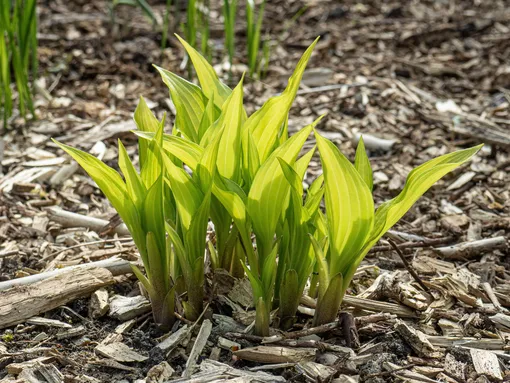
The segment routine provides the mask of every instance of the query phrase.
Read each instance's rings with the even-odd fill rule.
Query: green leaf
[[[300,289],[298,279],[298,273],[293,269],[289,269],[284,275],[280,291],[279,308],[279,313],[282,323],[280,327],[284,329],[289,329],[293,324],[297,308],[299,304],[299,291]]]
[[[131,161],[130,160],[126,150],[120,139],[118,140],[119,152],[119,158],[118,163],[126,181],[127,189],[131,199],[139,211],[141,211],[145,197],[147,191],[139,175],[136,171]]]
[[[176,126],[181,133],[192,142],[199,143],[199,131],[202,118],[206,109],[207,100],[202,91],[199,87],[180,77],[171,72],[157,66],[154,66],[160,74],[164,82],[169,89],[171,97],[176,109]]]
[[[188,174],[185,170],[175,165],[167,156],[163,156],[163,161],[167,171],[168,181],[175,198],[179,215],[184,228],[189,230],[193,216],[200,206],[203,199],[203,194],[198,186]]]
[[[344,295],[343,284],[343,278],[341,272],[333,276],[326,291],[323,296],[319,296],[313,324],[315,326],[333,322],[336,319],[339,308]]]
[[[176,35],[176,36],[184,47],[192,62],[196,72],[203,92],[208,99],[213,98],[218,108],[221,108],[223,104],[230,94],[231,92],[230,88],[221,82],[213,68],[203,56],[184,40],[180,36]]]
[[[141,213],[143,229],[146,233],[150,233],[158,247],[158,253],[160,257],[164,257],[166,255],[165,240],[165,232],[164,225],[165,221],[163,203],[163,174],[160,174],[160,177],[156,180],[148,191],[146,195]],[[150,263],[151,261],[149,258],[149,262],[151,271],[156,267],[166,272],[164,268],[166,264],[160,259],[157,266],[153,267]]]
[[[316,258],[319,275],[319,297],[324,296],[328,287],[330,282],[329,277],[329,268],[324,249],[326,245],[326,239],[322,245],[317,240],[313,235],[309,234],[310,239],[313,247]]]
[[[184,138],[172,135],[165,135],[163,137],[163,147],[164,151],[173,156],[174,156],[187,165],[193,170],[195,170],[203,154],[204,149],[198,145]],[[133,133],[146,140],[150,140],[154,137],[154,133],[149,133],[138,131],[134,131]]]
[[[279,157],[290,164],[293,164],[309,134],[313,128],[320,120],[319,117],[315,122],[298,132],[272,153],[270,158],[261,166],[254,179],[248,195],[247,208],[249,214],[252,220],[253,229],[257,237],[257,243],[259,250],[259,254],[263,254],[262,257],[269,254],[278,220],[285,206],[282,202],[288,198],[289,186],[277,159]]]
[[[140,99],[134,114],[134,120],[137,126],[138,130],[145,132],[149,132],[156,133],[161,125],[147,105],[143,97],[140,97]],[[148,142],[140,139],[139,143],[139,147],[140,167],[143,167],[146,161],[146,154],[147,150]]]
[[[159,127],[158,130],[152,139],[148,142],[146,150],[146,160],[141,169],[140,174],[142,180],[146,188],[149,188],[157,181],[161,174],[163,169],[161,148],[163,143],[164,118]]]
[[[151,284],[147,278],[138,267],[132,264],[130,264],[131,269],[133,273],[142,284],[149,294],[149,295],[153,295],[154,294],[154,290]]]
[[[222,112],[217,122],[218,127],[216,129],[220,131],[222,135],[217,160],[218,171],[221,176],[239,182],[241,174],[241,130],[244,112],[243,105],[243,77],[239,83],[225,102],[222,109]]]
[[[371,192],[373,188],[373,179],[371,166],[366,151],[362,135],[359,140],[356,152],[355,159],[355,167],[358,172],[368,187]]]
[[[375,224],[366,248],[372,247],[386,231],[390,229],[412,206],[430,187],[445,175],[453,170],[467,161],[480,150],[483,144],[470,148],[443,155],[434,159],[430,160],[411,171],[408,176],[403,190],[397,197],[382,204],[377,210],[375,216]]]
[[[322,137],[316,131],[315,135],[319,150],[325,178],[325,202],[331,251],[330,266],[329,272],[331,277],[342,271],[345,266],[352,263],[351,259],[359,252],[372,230],[374,218],[374,205],[370,191],[365,183],[353,165],[339,150],[332,142]]]
[[[247,187],[251,186],[256,173],[260,167],[260,160],[256,145],[252,135],[249,129],[245,129],[243,135],[242,143],[243,157],[242,165],[243,167],[243,178],[245,183]]]
[[[263,106],[259,110],[249,117],[244,126],[244,129],[249,129],[252,134],[261,162],[263,162],[268,158],[274,147],[277,141],[280,131],[286,122],[289,111],[297,93],[302,76],[316,44],[318,40],[318,37],[306,51],[301,58],[293,74],[289,79],[288,85],[281,95],[273,97],[265,102]]]
[[[211,144],[206,147],[202,156],[199,163],[194,171],[194,177],[196,174],[196,180],[201,189],[204,194],[210,191],[213,180],[216,173],[216,164],[218,156],[219,145],[222,138],[220,133]]]
[[[153,232],[148,232],[146,238],[148,259],[148,263],[145,268],[149,280],[155,291],[167,291],[169,286],[169,276],[166,269],[163,267],[165,262],[164,258],[165,254],[160,252],[160,248],[156,237]],[[159,229],[161,230],[164,236],[164,224]]]
[[[273,297],[273,292],[276,275],[275,271],[277,266],[276,261],[277,256],[278,252],[279,243],[277,242],[274,246],[269,255],[265,259],[262,265],[261,272],[261,279],[262,285],[264,292],[265,302],[271,302]]]
[[[208,220],[208,216],[210,205],[211,193],[207,193],[204,198],[200,206],[193,216],[193,218],[189,230],[186,234],[186,242],[187,254],[190,259],[190,264],[194,265],[200,259],[203,266],[203,259],[205,254],[206,237]],[[187,281],[187,285],[191,282],[199,282],[196,275],[193,276],[193,281]],[[202,281],[203,279],[203,267],[202,268]]]
[[[79,150],[53,140],[58,146],[66,152],[78,162],[95,182],[116,210],[128,228],[145,262],[146,252],[145,235],[142,229],[141,220],[140,216],[135,205],[132,201],[126,186],[121,177],[117,172],[93,156]]]
[[[198,139],[197,143],[200,143],[204,136],[208,130],[218,117],[218,110],[214,103],[214,98],[210,98],[207,102],[204,112],[200,121],[198,132]]]

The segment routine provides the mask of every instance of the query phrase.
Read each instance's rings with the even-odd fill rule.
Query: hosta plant
[[[382,204],[375,210],[372,195],[372,171],[361,139],[358,145],[354,166],[333,143],[316,132],[315,134],[324,172],[327,239],[322,244],[310,236],[315,251],[319,273],[318,303],[313,324],[318,325],[333,321],[338,311],[341,302],[358,266],[368,252],[387,231],[393,226],[432,185],[445,175],[468,160],[480,149],[481,145],[441,156],[431,160],[415,168],[408,176],[403,190],[397,197]]]
[[[196,320],[203,308],[206,252],[212,269],[223,268],[240,277],[247,276],[251,284],[256,311],[255,333],[268,336],[272,311],[276,309],[281,329],[293,327],[299,302],[307,284],[317,292],[317,306],[314,321],[317,325],[335,320],[342,300],[357,267],[369,250],[411,207],[415,201],[443,176],[469,159],[480,147],[466,149],[436,158],[418,167],[410,173],[403,191],[398,196],[375,209],[372,194],[372,170],[361,138],[353,165],[334,144],[316,131],[321,118],[289,137],[288,130],[288,115],[316,41],[304,53],[283,92],[267,100],[259,110],[248,117],[243,106],[243,78],[233,90],[221,82],[210,64],[191,45],[181,40],[195,69],[199,85],[194,84],[162,68],[156,67],[168,88],[177,113],[171,134],[163,134],[164,121],[157,121],[142,98],[135,114],[139,144],[140,172],[136,172],[119,142],[119,166],[125,179],[94,157],[64,145],[60,146],[74,157],[93,178],[126,223],[140,252],[145,268],[145,276],[139,269],[133,269],[150,296],[156,321],[168,327],[173,318],[174,296],[180,296],[186,318]],[[304,193],[303,180],[310,161],[318,149],[324,171]],[[314,132],[317,146],[302,154],[303,146]],[[209,221],[214,225],[214,236],[206,234]]]
[[[37,56],[37,23],[36,0],[1,0],[0,5],[0,108],[3,115],[3,127],[7,127],[7,120],[13,113],[13,95],[11,89],[11,83],[13,79],[16,85],[19,109],[21,116],[25,117],[27,108],[34,117],[34,109],[32,99],[32,90],[29,85],[30,79],[35,80],[38,65]]]
[[[135,114],[135,121],[139,129],[155,133],[154,138],[150,141],[141,141],[139,150],[141,171],[137,172],[129,158],[125,148],[119,140],[119,154],[118,165],[123,174],[124,179],[114,170],[90,154],[57,142],[59,146],[75,159],[87,172],[96,183],[114,207],[128,228],[138,249],[146,271],[146,277],[137,267],[133,266],[133,271],[145,288],[151,301],[153,314],[156,323],[166,329],[170,328],[174,319],[174,286],[171,276],[172,263],[169,254],[171,249],[166,238],[165,227],[165,204],[170,201],[164,199],[165,190],[164,163],[161,149],[164,120],[159,122],[150,111],[142,98]]]

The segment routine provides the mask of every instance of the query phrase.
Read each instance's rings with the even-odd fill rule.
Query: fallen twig
[[[445,247],[435,248],[434,251],[439,254],[448,259],[469,259],[481,253],[497,249],[507,249],[507,239],[503,236],[497,236],[499,237],[490,238],[474,241],[461,243]]]
[[[80,271],[96,268],[100,268],[108,270],[113,276],[116,276],[131,273],[131,266],[129,261],[117,258],[109,258],[109,259],[77,265],[45,272],[7,281],[0,282],[0,292],[16,286],[25,286],[58,276],[58,275],[70,272],[82,272]]]
[[[109,225],[110,221],[87,216],[67,211],[57,207],[53,206],[48,208],[47,209],[51,220],[60,224],[65,227],[85,227],[96,232],[99,232]],[[120,235],[130,235],[130,234],[125,224],[120,224],[114,228],[113,232],[114,232]]]
[[[96,268],[78,269],[68,270],[67,272],[58,274],[33,284],[28,287],[16,287],[0,292],[0,328],[8,327],[22,322],[29,318],[44,312],[54,309],[67,303],[79,297],[86,296],[100,288],[114,283],[115,281],[111,272],[106,269],[94,267]]]
[[[388,240],[388,241],[395,251],[398,254],[407,270],[415,280],[425,291],[429,292],[430,290],[423,282],[421,279],[409,263],[402,252],[394,242],[390,240]]]

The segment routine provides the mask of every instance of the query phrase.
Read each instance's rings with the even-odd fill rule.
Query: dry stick
[[[131,242],[134,240],[130,237],[126,237],[128,238],[119,238],[111,239],[86,242],[71,246],[58,250],[44,257],[44,259],[46,259],[51,258],[61,253],[71,249],[79,248],[83,246],[88,246],[98,244],[103,244],[119,242]]]
[[[386,376],[392,375],[396,372],[397,372],[411,368],[416,366],[416,364],[413,364],[415,363],[400,367],[390,371],[384,371],[377,373],[370,374],[365,376],[366,379],[371,378]]]
[[[283,334],[271,336],[272,337],[265,337],[262,341],[263,344],[278,342],[284,340],[290,339],[294,339],[314,334],[318,334],[327,332],[332,330],[338,327],[340,323],[339,321],[333,322],[318,326],[309,328],[308,329],[291,332],[287,332]]]
[[[6,290],[15,286],[29,285],[70,271],[80,272],[83,270],[94,268],[104,268],[111,272],[113,276],[116,276],[131,273],[132,271],[130,262],[119,258],[109,258],[109,259],[66,267],[64,268],[53,270],[16,279],[0,282],[0,291]]]
[[[401,259],[404,264],[404,265],[407,270],[415,280],[426,292],[430,292],[430,290],[424,283],[421,279],[408,262],[404,255],[397,245],[391,240],[387,240],[393,248],[397,253]]]
[[[433,238],[420,241],[410,241],[402,243],[396,246],[400,249],[418,248],[431,247],[439,245],[443,245],[449,243],[456,238],[452,236],[446,236],[448,237],[437,238]],[[371,249],[368,253],[373,253],[393,250],[393,246],[380,245],[382,246],[376,246]]]
[[[98,268],[94,268],[67,270],[67,272],[54,275],[50,278],[43,280],[28,287],[18,287],[0,292],[0,328],[8,327],[22,322],[29,318],[44,312],[54,309],[80,297],[87,296],[99,288],[115,283],[112,273],[104,268]]]
[[[330,351],[344,354],[349,355],[353,352],[349,348],[332,344],[326,342],[313,340],[289,339],[285,339],[273,343],[276,345],[289,347],[316,348],[320,350]],[[225,333],[225,337],[232,340],[236,340],[240,339],[248,341],[252,343],[264,343],[266,338],[259,336],[249,334],[234,332]]]
[[[46,209],[49,213],[49,216],[51,220],[60,224],[65,227],[85,227],[96,232],[100,232],[106,226],[110,224],[110,221],[66,211],[58,207],[53,206]],[[120,235],[130,235],[129,231],[124,223],[114,228],[114,232]]]
[[[343,335],[346,342],[347,347],[354,348],[359,348],[360,346],[359,336],[354,318],[352,314],[347,312],[339,312],[339,321],[341,324]]]

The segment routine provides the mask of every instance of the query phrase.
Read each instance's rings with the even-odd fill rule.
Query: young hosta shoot
[[[204,259],[206,240],[207,226],[209,215],[212,185],[216,169],[216,162],[221,134],[213,143],[205,149],[191,177],[182,167],[174,164],[168,156],[162,156],[168,175],[168,182],[175,198],[178,214],[181,219],[177,222],[166,222],[166,230],[182,271],[187,293],[187,300],[183,301],[184,310],[187,318],[195,321],[201,313],[203,308],[204,280]]]
[[[303,186],[302,181],[310,160],[316,148],[314,148],[301,158],[293,167],[282,159],[278,158],[287,181],[291,187],[289,204],[283,217],[283,230],[281,244],[281,250],[279,254],[277,278],[275,289],[275,299],[278,304],[280,323],[280,328],[287,330],[294,324],[296,312],[305,286],[314,266],[315,258],[309,236],[316,234],[315,222],[324,190],[321,186],[323,179],[319,177],[310,188],[303,205]]]
[[[223,12],[225,35],[225,45],[228,55],[230,67],[229,70],[230,75],[232,74],[232,70],[233,60],[235,52],[235,30],[236,20],[237,4],[237,0],[223,0]]]
[[[397,197],[384,203],[375,211],[371,193],[372,183],[372,171],[361,140],[357,151],[355,165],[350,162],[332,142],[315,133],[324,173],[326,220],[328,235],[327,242],[321,243],[311,237],[317,260],[319,275],[318,302],[313,324],[318,325],[334,321],[343,297],[358,266],[368,252],[376,243],[413,205],[435,182],[451,171],[470,159],[481,147],[479,146],[447,154],[431,160],[414,169],[409,175],[403,190]]]
[[[3,126],[7,127],[7,119],[12,115],[13,99],[11,88],[11,67],[13,71],[13,77],[17,88],[20,114],[25,118],[27,106],[34,117],[34,109],[32,99],[32,91],[29,86],[31,74],[33,83],[37,73],[37,23],[36,0],[1,0],[0,5],[0,107],[3,112]]]
[[[411,207],[415,201],[443,176],[471,158],[480,147],[463,150],[428,161],[411,172],[401,193],[375,210],[372,195],[372,172],[362,138],[357,149],[354,164],[347,160],[333,143],[315,133],[324,173],[314,181],[303,198],[302,180],[316,147],[299,157],[304,144],[321,118],[288,137],[288,115],[316,41],[304,52],[283,93],[267,100],[260,109],[248,117],[243,107],[243,78],[233,90],[221,82],[210,64],[190,45],[181,39],[199,80],[199,86],[156,66],[168,88],[177,112],[172,134],[163,134],[163,123],[157,120],[142,99],[135,112],[139,141],[140,174],[136,172],[123,146],[119,142],[119,166],[125,179],[94,157],[65,145],[58,144],[83,166],[111,202],[129,229],[142,257],[146,274],[135,268],[134,272],[143,284],[150,297],[156,322],[166,327],[172,325],[175,295],[181,296],[186,318],[196,320],[203,309],[205,254],[208,249],[213,269],[224,268],[236,276],[248,275],[256,308],[255,331],[258,335],[269,335],[270,311],[277,308],[281,329],[292,327],[304,288],[311,275],[310,289],[318,298],[314,324],[319,325],[334,320],[344,295],[359,264],[370,249]],[[209,219],[214,225],[214,241],[206,242]],[[319,207],[324,198],[325,212]]]
[[[170,273],[170,259],[168,255],[170,250],[165,237],[164,174],[163,159],[160,148],[162,144],[164,119],[159,123],[146,106],[142,99],[135,115],[135,120],[140,130],[153,132],[154,127],[158,128],[154,138],[140,146],[140,157],[142,161],[140,175],[134,168],[122,143],[119,140],[119,165],[125,180],[114,170],[90,154],[57,142],[57,144],[80,164],[96,183],[114,207],[128,228],[139,251],[146,271],[146,277],[137,267],[133,266],[133,271],[145,288],[150,298],[155,322],[165,329],[169,329],[174,322],[174,304],[175,300],[174,289]]]
[[[261,36],[261,30],[266,0],[263,0],[257,12],[256,5],[254,0],[247,0],[246,5],[247,31],[248,64],[250,77],[259,73],[259,64],[258,60]]]

